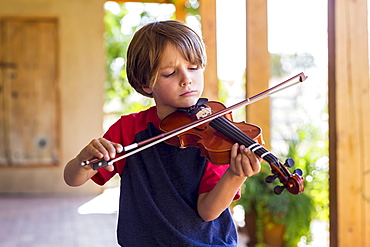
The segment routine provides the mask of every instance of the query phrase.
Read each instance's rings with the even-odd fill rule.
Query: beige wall
[[[60,139],[61,156],[60,165],[56,167],[38,168],[20,168],[0,167],[0,193],[100,193],[101,188],[90,182],[79,188],[68,187],[63,180],[63,171],[65,163],[75,156],[92,138],[99,137],[102,133],[102,124],[103,114],[102,110],[105,74],[104,57],[104,25],[103,21],[104,13],[103,5],[105,0],[78,0],[68,1],[46,0],[0,0],[0,17],[9,16],[33,16],[57,17],[59,23],[58,78],[60,89],[60,104],[61,108]]]

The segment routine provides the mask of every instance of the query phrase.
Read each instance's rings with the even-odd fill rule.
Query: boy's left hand
[[[258,157],[250,150],[243,145],[238,145],[240,144],[236,143],[232,146],[231,152],[231,156],[229,170],[234,173],[234,175],[241,177],[250,177],[259,172],[261,167],[260,163],[262,159]]]

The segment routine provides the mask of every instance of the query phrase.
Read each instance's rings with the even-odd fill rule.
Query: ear
[[[148,94],[152,94],[153,91],[152,90],[150,87],[145,87],[143,86],[142,88],[144,92],[146,92]]]

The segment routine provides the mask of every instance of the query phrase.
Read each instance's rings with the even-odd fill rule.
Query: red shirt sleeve
[[[229,165],[215,165],[207,161],[204,173],[202,178],[200,182],[199,191],[198,189],[198,194],[200,194],[211,191],[216,185],[220,179],[229,167]],[[236,194],[234,198],[234,200],[238,200],[239,199],[241,195],[240,193],[240,189],[239,189]]]

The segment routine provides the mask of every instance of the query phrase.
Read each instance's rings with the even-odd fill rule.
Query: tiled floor
[[[116,225],[118,198],[119,188],[106,189],[100,196],[0,196],[0,247],[117,247],[116,236]],[[313,242],[308,246],[317,247],[328,247],[328,224],[323,222],[314,221],[311,226],[313,230]],[[240,240],[239,247],[245,247],[245,236],[239,236]]]
[[[113,247],[118,246],[116,242],[116,213],[106,214],[80,214],[78,210],[80,206],[85,204],[92,200],[94,196],[39,196],[35,197],[25,196],[0,196],[0,247],[101,247],[106,246]]]

